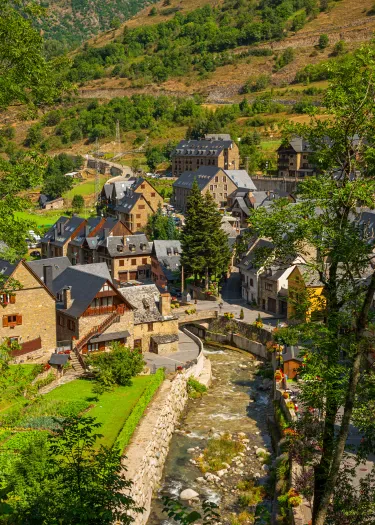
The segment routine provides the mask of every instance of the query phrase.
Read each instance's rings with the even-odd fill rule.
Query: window
[[[138,339],[134,340],[134,348],[136,348],[141,349],[142,347],[142,341],[141,339]]]
[[[122,267],[124,266],[124,260],[119,260],[119,266]]]
[[[138,209],[141,210],[145,209],[145,205],[138,205]]]
[[[156,193],[155,192],[151,192],[151,197],[155,197],[156,195]]]
[[[17,314],[13,314],[15,315],[7,315],[3,316],[3,327],[10,327],[12,328],[17,325],[22,325],[22,316]]]
[[[216,199],[216,195],[217,194],[213,193],[213,198]]]
[[[141,214],[136,214],[136,218],[141,218]]]
[[[219,177],[217,176],[216,175],[215,180],[216,183],[219,182]]]
[[[153,331],[153,323],[148,323],[148,330],[149,332]]]
[[[141,189],[145,189],[146,185],[145,184],[141,184]]]
[[[93,344],[88,344],[87,346],[88,352],[92,352],[100,350],[99,349],[99,344],[97,343],[91,343]]]
[[[64,327],[64,317],[60,315],[59,317],[58,315],[58,320],[59,326]]]
[[[270,283],[266,282],[265,285],[265,290],[270,291],[274,290],[273,289],[273,287],[272,283]]]
[[[136,227],[137,225],[137,228],[141,228],[142,227],[141,223],[137,223]]]
[[[142,264],[146,265],[147,263],[147,258],[142,258]]]
[[[0,294],[0,303],[2,303],[4,305],[11,303],[9,304],[15,304],[16,300],[16,296],[13,294]]]
[[[214,188],[213,185],[210,185],[210,191],[213,191]]]
[[[253,280],[254,279],[250,278],[250,286],[253,286],[254,284]]]
[[[226,180],[226,176],[223,176],[223,181],[225,184]]]
[[[67,326],[69,330],[74,331],[75,331],[75,322],[72,320],[68,319]]]
[[[227,191],[228,190],[228,186],[226,185],[224,185],[224,191]]]
[[[228,194],[226,193],[224,193],[224,198],[227,198]]]
[[[131,259],[131,265],[135,266],[137,264],[137,260],[135,259]]]

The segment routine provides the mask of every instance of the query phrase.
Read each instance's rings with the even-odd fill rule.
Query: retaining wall
[[[125,475],[134,482],[129,492],[134,500],[136,505],[145,508],[145,512],[141,514],[134,514],[134,525],[146,525],[150,512],[153,493],[158,486],[161,480],[165,461],[169,451],[169,444],[180,416],[188,400],[187,387],[187,382],[190,376],[194,376],[208,387],[211,377],[211,362],[205,358],[202,351],[203,345],[199,339],[199,345],[201,350],[196,363],[188,369],[178,374],[171,380],[165,380],[146,411],[132,438],[122,462],[127,471]],[[200,338],[193,336],[194,340]]]

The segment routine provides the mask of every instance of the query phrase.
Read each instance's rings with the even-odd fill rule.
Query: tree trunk
[[[208,291],[209,287],[209,271],[207,267],[206,266],[205,281],[205,290]]]
[[[325,483],[324,492],[320,495],[320,501],[314,503],[314,508],[313,525],[324,525],[326,518],[330,501],[333,495],[341,464],[349,431],[355,400],[356,392],[360,378],[361,364],[363,356],[360,346],[365,332],[370,308],[375,292],[375,273],[373,273],[371,279],[361,310],[356,323],[356,341],[358,346],[358,350],[354,359],[344,406],[344,411],[332,461],[330,470]]]

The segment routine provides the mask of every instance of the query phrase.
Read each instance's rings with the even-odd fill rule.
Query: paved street
[[[148,352],[144,354],[145,361],[152,371],[158,368],[164,367],[169,371],[175,371],[177,366],[182,366],[187,362],[197,358],[199,351],[198,345],[183,332],[179,330],[179,348],[178,352],[172,353],[167,356],[163,356]]]

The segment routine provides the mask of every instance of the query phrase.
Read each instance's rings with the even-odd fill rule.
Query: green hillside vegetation
[[[219,66],[232,63],[240,57],[235,57],[230,51],[240,46],[251,46],[263,42],[282,39],[291,31],[298,31],[310,20],[319,14],[321,2],[317,0],[225,0],[221,6],[214,8],[207,5],[184,15],[178,12],[167,22],[130,29],[125,25],[122,41],[112,42],[101,48],[85,47],[75,58],[69,76],[72,81],[82,82],[107,76],[117,76],[146,84],[150,82],[165,82],[168,78],[185,76],[194,69],[202,75],[212,72]],[[254,55],[272,55],[272,50],[259,48],[245,51],[242,58]],[[280,60],[275,67],[282,67],[289,62]]]

